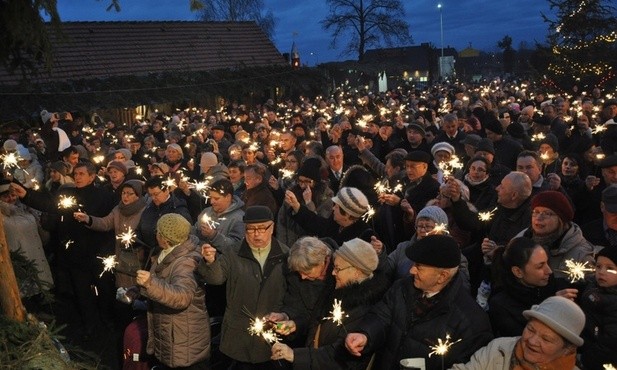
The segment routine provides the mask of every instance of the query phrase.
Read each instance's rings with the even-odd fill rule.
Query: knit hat
[[[601,249],[596,255],[596,261],[599,256],[602,256],[607,258],[611,260],[612,262],[617,264],[617,248],[610,246]]]
[[[482,151],[490,153],[494,155],[495,151],[493,143],[490,139],[486,138],[482,138],[484,139],[481,139],[476,148],[476,151]]]
[[[604,205],[604,209],[610,213],[617,213],[617,184],[612,184],[604,189],[602,192],[602,197],[601,199]]]
[[[546,144],[550,146],[553,150],[553,151],[558,152],[559,150],[559,146],[557,137],[552,133],[547,133],[549,134],[546,134],[545,138],[540,141],[540,145],[542,144]]]
[[[419,218],[424,218],[429,219],[433,221],[437,224],[443,224],[448,225],[448,219],[447,215],[443,210],[443,209],[437,206],[426,206],[417,213],[416,220],[416,225]]]
[[[406,248],[405,253],[408,258],[414,262],[434,267],[443,268],[453,268],[459,266],[461,261],[461,252],[456,241],[451,236],[443,235],[429,235]]]
[[[3,147],[6,152],[12,152],[17,150],[18,143],[14,140],[13,139],[9,139],[4,142]]]
[[[564,194],[558,191],[550,190],[539,192],[532,200],[531,207],[532,211],[537,207],[544,207],[550,209],[558,215],[563,222],[572,222],[574,215],[574,211],[569,201]]]
[[[201,154],[200,165],[202,167],[212,167],[218,164],[218,158],[215,153],[211,152],[205,152]]]
[[[515,122],[513,123],[512,123],[506,127],[506,131],[514,138],[518,138],[521,139],[525,136],[525,132],[523,126],[520,124]]]
[[[357,269],[368,275],[372,275],[378,265],[379,260],[376,252],[370,243],[358,238],[354,238],[354,239],[344,242],[342,246],[335,252],[335,255],[344,259]]]
[[[132,158],[132,154],[130,150],[125,148],[120,148],[122,149],[117,149],[114,153],[118,152],[123,154],[123,155],[125,158],[125,160],[129,160]]]
[[[152,164],[152,167],[156,167],[162,171],[164,175],[168,174],[170,170],[170,168],[166,163],[160,162],[161,163],[156,163]]]
[[[475,134],[468,134],[462,141],[463,144],[473,146],[471,147],[477,148],[477,147],[479,143],[482,138],[479,135]]]
[[[585,324],[585,314],[577,304],[566,298],[558,296],[551,296],[538,305],[533,305],[530,310],[523,311],[523,316],[528,319],[534,318],[546,325],[563,337],[569,342],[579,347],[583,345],[584,340],[579,336],[583,329]]]
[[[453,155],[455,151],[455,148],[450,144],[446,142],[438,142],[432,146],[431,151],[432,156],[435,157],[435,154],[439,151],[445,151],[447,152],[451,155]]]
[[[405,158],[406,161],[419,162],[420,162],[428,164],[432,161],[430,154],[427,153],[423,151],[412,151],[407,154]]]
[[[425,130],[421,125],[414,123],[409,123],[406,128],[406,130],[415,130],[419,132],[424,136],[426,135],[426,131]]]
[[[49,165],[50,169],[52,169],[64,176],[66,176],[68,171],[68,169],[67,164],[62,161],[55,161],[57,162],[53,162]]]
[[[307,158],[302,164],[298,171],[298,176],[303,176],[309,178],[318,183],[321,179],[321,173],[320,169],[321,167],[321,163],[319,159],[315,158]]]
[[[135,179],[131,179],[133,180],[128,180],[123,183],[120,187],[121,190],[126,187],[130,187],[135,192],[138,197],[142,197],[144,184],[142,181]]]
[[[46,110],[42,110],[40,113],[41,118],[43,123],[45,123],[49,121],[53,116],[53,113],[51,113]]]
[[[353,187],[344,187],[338,190],[337,195],[332,198],[332,201],[340,207],[344,212],[353,217],[359,218],[367,212],[369,206],[367,197],[358,189]]]
[[[126,167],[123,162],[118,160],[114,160],[114,161],[109,162],[107,166],[107,169],[114,168],[126,175],[128,171]]]
[[[484,125],[486,130],[489,130],[494,133],[498,135],[503,135],[504,131],[503,127],[500,122],[496,119],[491,119],[484,123]]]
[[[158,220],[156,228],[157,232],[163,237],[169,241],[172,245],[176,245],[180,244],[188,239],[191,229],[191,224],[182,215],[175,213],[169,213],[164,215]]]
[[[22,146],[19,146],[18,149],[18,153],[21,160],[26,160],[31,161],[32,159],[32,157],[30,151],[26,148]]]
[[[167,146],[167,149],[172,149],[178,152],[179,153],[181,158],[184,158],[184,154],[180,145],[176,144],[177,143],[172,143]]]
[[[243,219],[244,224],[256,223],[260,223],[269,221],[273,221],[273,216],[272,212],[269,207],[263,206],[258,205],[256,206],[251,206],[246,209]]]

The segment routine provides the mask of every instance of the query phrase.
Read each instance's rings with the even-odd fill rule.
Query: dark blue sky
[[[513,46],[516,50],[521,42],[527,42],[531,48],[536,41],[544,43],[547,30],[547,26],[542,20],[540,13],[551,14],[546,0],[520,0],[514,1],[492,0],[442,0],[444,46],[452,46],[460,50],[471,44],[475,48],[489,51],[496,50],[496,43],[506,35],[513,37]],[[276,20],[276,27],[273,41],[281,52],[288,52],[294,39],[298,47],[303,63],[310,65],[335,60],[355,59],[356,55],[341,56],[343,42],[334,49],[330,48],[331,35],[321,28],[320,22],[329,13],[325,0],[264,0],[266,7],[272,10]],[[120,0],[121,12],[105,11],[106,7],[110,4],[110,0],[57,0],[58,10],[63,21],[190,20],[195,20],[198,14],[190,12],[188,0]],[[441,47],[440,34],[440,13],[437,7],[438,0],[402,0],[405,7],[405,18],[410,25],[410,29],[415,45],[425,42],[433,43],[437,47]]]

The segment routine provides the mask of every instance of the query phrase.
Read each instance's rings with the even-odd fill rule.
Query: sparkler
[[[451,159],[449,161],[445,162],[440,162],[438,166],[442,171],[443,173],[444,178],[446,178],[450,176],[454,170],[463,168],[463,164],[460,160],[457,155],[452,155]]]
[[[205,214],[201,217],[201,221],[206,224],[212,229],[214,229],[217,227],[216,226],[220,225],[220,222],[216,221],[213,220],[208,214],[204,213]],[[218,220],[225,220],[225,218],[218,218]]]
[[[284,168],[279,170],[282,178],[286,178],[290,179],[293,178],[293,177],[295,173],[294,171],[286,169],[285,170]]]
[[[74,196],[70,196],[60,195],[59,198],[58,207],[62,209],[70,209],[76,207],[81,206],[79,203],[78,205],[76,199]]]
[[[102,260],[103,266],[103,270],[99,276],[99,278],[102,277],[103,273],[108,272],[112,272],[115,267],[118,263],[115,255],[109,255],[111,256],[103,257],[98,257],[97,255],[97,258]]]
[[[92,161],[97,164],[99,164],[103,162],[105,158],[105,156],[101,155],[97,155],[93,157],[92,156]]]
[[[606,130],[607,128],[603,125],[596,125],[592,130],[592,134],[598,134]]]
[[[609,363],[610,364],[603,364],[603,369],[606,370],[617,370],[613,365]]]
[[[490,211],[480,212],[478,213],[478,217],[480,221],[482,221],[486,222],[490,221],[494,214],[497,210],[497,208],[494,208],[494,209]]]
[[[129,248],[132,243],[136,240],[136,234],[132,229],[130,225],[126,231],[126,232],[118,234],[115,238],[121,240],[121,243],[124,244],[125,248]]]
[[[441,224],[436,224],[432,231],[427,234],[429,235],[438,235],[449,234],[448,227],[448,225],[443,223],[439,223]]]
[[[252,318],[246,308],[243,308],[243,312],[251,317],[249,326],[248,331],[252,336],[260,336],[270,345],[277,342],[281,339],[276,332],[274,323],[259,317]]]
[[[393,188],[388,187],[386,183],[377,182],[374,187],[375,191],[379,194],[389,194],[398,192],[402,191],[402,184],[398,184]]]
[[[546,137],[544,133],[533,134],[531,140],[534,141],[540,141],[545,139]]]
[[[75,242],[72,240],[68,240],[65,244],[65,249],[67,249]]]
[[[448,333],[445,338],[445,341],[438,337],[438,343],[433,346],[428,347],[433,351],[429,353],[429,358],[434,354],[441,356],[442,370],[444,369],[444,358],[451,346],[461,341],[462,339],[457,340],[452,342],[450,340],[450,336]]]
[[[2,160],[3,167],[4,169],[11,168],[18,168],[18,163],[21,159],[21,158],[17,153],[13,152],[12,152],[0,156]]]
[[[375,215],[375,211],[369,204],[367,211],[363,214],[361,218],[366,222],[367,222]]]
[[[588,266],[588,261],[582,262],[575,261],[571,259],[564,261],[568,270],[562,270],[562,272],[566,273],[572,284],[580,280],[584,280],[586,272],[593,272],[595,271],[594,267]]]
[[[212,176],[208,176],[204,181],[198,182],[189,183],[189,187],[192,188],[203,196],[206,200],[207,202],[208,196],[208,192],[211,188],[209,185],[209,181],[213,178]]]
[[[168,188],[177,186],[175,181],[172,177],[168,177],[167,179],[163,181],[163,185]]]
[[[342,309],[342,300],[340,300],[334,299],[332,310],[330,312],[331,316],[327,317],[324,317],[324,320],[330,320],[338,326],[342,326],[346,333],[346,330],[343,323],[343,319],[349,317]]]

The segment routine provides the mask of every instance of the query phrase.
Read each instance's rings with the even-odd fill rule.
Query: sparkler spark
[[[163,185],[168,188],[177,186],[176,185],[176,183],[174,179],[170,177],[167,178],[167,179],[163,181]]]
[[[118,263],[115,255],[109,255],[111,256],[103,257],[97,257],[97,258],[102,260],[103,266],[103,270],[99,276],[99,278],[102,277],[103,273],[108,272],[112,272],[112,271]]]
[[[201,217],[201,221],[206,224],[212,229],[214,229],[217,227],[216,226],[220,225],[220,222],[216,221],[213,220],[208,214],[204,213],[205,214]],[[225,218],[218,218],[218,220],[225,220]]]
[[[136,237],[136,233],[134,232],[130,226],[129,226],[126,232],[118,234],[115,238],[121,240],[121,243],[124,244],[125,248],[129,248],[131,244],[135,241]]]
[[[330,312],[331,316],[327,317],[324,317],[324,320],[330,320],[338,326],[344,325],[343,324],[343,319],[348,317],[348,316],[342,309],[342,300],[340,300],[334,299],[334,301],[332,309]]]
[[[250,325],[248,329],[249,333],[254,336],[261,336],[267,343],[271,344],[280,341],[280,337],[278,335],[274,330],[274,328],[271,323],[261,318],[255,318],[250,320]]]
[[[433,351],[429,353],[429,357],[430,357],[434,354],[441,356],[445,356],[445,355],[449,350],[451,346],[461,341],[463,339],[459,339],[453,342],[450,342],[450,336],[451,335],[447,334],[445,340],[445,341],[440,338],[438,338],[438,344],[428,347]]]
[[[374,186],[375,191],[379,194],[390,194],[402,191],[402,186],[399,182],[394,188],[390,188],[387,184],[379,182],[377,182]]]
[[[448,225],[443,223],[439,223],[441,224],[436,224],[432,231],[427,234],[429,235],[438,235],[449,234],[448,227]]]
[[[375,215],[375,211],[369,204],[367,211],[363,214],[361,218],[366,222],[367,222]]]
[[[443,173],[444,178],[449,177],[455,169],[460,169],[464,167],[463,163],[460,160],[457,155],[452,155],[451,159],[449,161],[445,162],[440,162],[438,166],[442,171]]]
[[[72,240],[68,240],[65,244],[65,249],[67,249],[75,242]]]
[[[493,209],[494,210],[483,212],[479,212],[478,215],[479,220],[482,221],[486,222],[490,221],[494,214],[497,210],[497,208]]]
[[[592,266],[588,266],[588,261],[582,262],[575,261],[571,259],[565,260],[567,270],[561,272],[566,273],[572,284],[580,280],[584,280],[586,272],[593,272],[596,270]]]
[[[603,369],[606,370],[617,370],[613,365],[609,363],[610,364],[603,364]]]
[[[533,134],[531,140],[534,141],[540,141],[545,139],[546,138],[545,134],[541,133],[537,133],[539,134]]]
[[[12,152],[0,156],[2,160],[3,167],[4,169],[11,168],[18,168],[18,163],[21,159],[21,158],[17,153],[13,152]]]
[[[58,207],[62,209],[70,209],[81,205],[77,204],[76,198],[73,196],[71,196],[59,195]]]
[[[282,178],[286,178],[290,179],[293,178],[293,177],[295,173],[294,171],[286,169],[285,170],[284,168],[279,170]]]
[[[608,129],[603,125],[596,125],[592,130],[592,134],[598,134]]]

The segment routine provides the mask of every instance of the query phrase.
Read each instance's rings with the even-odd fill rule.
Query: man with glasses
[[[197,270],[207,283],[217,285],[226,283],[226,291],[227,307],[223,320],[220,351],[233,361],[230,369],[276,369],[279,365],[270,361],[270,345],[260,336],[252,336],[247,330],[253,319],[263,317],[271,312],[280,312],[286,290],[286,261],[289,248],[272,237],[274,229],[273,215],[269,208],[264,206],[247,207],[243,220],[245,224],[245,237],[232,249],[218,250],[209,244],[202,244],[201,253],[203,258]]]

